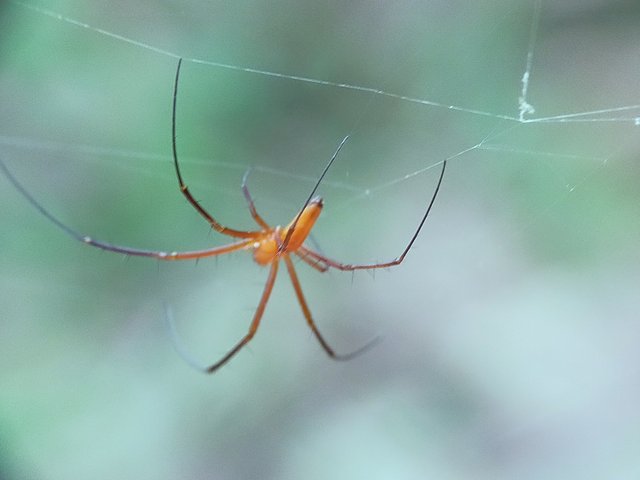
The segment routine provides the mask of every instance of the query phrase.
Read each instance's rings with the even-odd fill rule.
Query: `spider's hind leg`
[[[274,285],[278,270],[279,262],[276,260],[272,262],[270,271],[263,292],[260,302],[258,305],[248,332],[227,354],[218,361],[205,369],[206,373],[213,373],[225,364],[247,344],[253,337],[256,333],[263,315]]]
[[[316,326],[303,294],[294,266],[289,256],[285,254],[283,257],[293,285],[295,292],[306,320],[309,326],[324,350],[332,359],[342,361],[349,360],[365,352],[375,345],[380,342],[380,337],[375,337],[360,348],[352,352],[345,354],[337,354],[333,349],[326,341]]]

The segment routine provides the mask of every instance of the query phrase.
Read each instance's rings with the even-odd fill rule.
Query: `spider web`
[[[218,220],[235,228],[253,228],[239,188],[241,175],[251,166],[250,187],[262,215],[271,223],[286,223],[296,213],[340,140],[349,133],[350,139],[321,187],[326,209],[314,230],[319,247],[329,256],[352,263],[390,260],[402,250],[430,198],[442,161],[449,160],[442,189],[423,233],[397,274],[324,275],[300,270],[303,287],[323,334],[342,352],[358,346],[381,328],[388,338],[364,365],[395,378],[393,386],[367,376],[368,396],[385,389],[407,392],[401,403],[409,409],[432,401],[412,394],[423,385],[482,417],[460,433],[435,429],[431,444],[450,444],[457,465],[411,478],[463,478],[466,467],[478,478],[515,478],[528,467],[532,478],[551,478],[540,465],[559,465],[560,478],[610,477],[607,466],[615,462],[619,472],[638,461],[620,438],[638,438],[629,419],[637,417],[638,252],[638,129],[640,121],[637,44],[640,10],[634,2],[453,1],[343,2],[213,2],[175,1],[107,2],[12,0],[2,5],[0,155],[17,177],[51,211],[76,230],[113,243],[163,250],[195,249],[221,243],[178,194],[170,154],[171,91],[178,57],[184,59],[178,102],[178,148],[189,187]],[[8,359],[8,392],[26,391],[9,399],[18,419],[32,415],[17,408],[41,397],[40,392],[15,388],[12,378],[31,378],[27,366],[46,355],[54,372],[67,371],[75,393],[77,376],[131,387],[168,357],[166,335],[157,325],[163,299],[171,304],[189,349],[199,359],[213,360],[244,332],[265,279],[243,254],[214,261],[214,268],[193,268],[192,264],[155,265],[134,258],[123,262],[72,242],[43,221],[0,179],[3,251],[0,296],[4,321],[0,350]],[[297,402],[288,384],[283,399],[269,390],[283,378],[303,378],[291,358],[321,358],[292,299],[275,291],[257,341],[229,367],[233,377],[244,362],[260,363],[270,384],[258,396],[273,406]],[[277,478],[265,456],[237,459],[236,451],[250,451],[240,444],[194,452],[208,472],[235,468],[233,478]],[[252,411],[246,383],[225,384],[225,397],[216,399],[225,419],[232,407]],[[118,421],[104,451],[110,452],[130,426]],[[156,478],[184,477],[182,466],[164,469],[160,460]],[[189,388],[178,365],[178,381],[158,381],[176,388],[162,398]],[[32,451],[28,456],[46,471],[57,460]],[[384,444],[384,457],[405,459],[394,444]],[[138,357],[145,365],[116,379],[103,372],[127,372]],[[423,464],[410,457],[394,473]],[[597,433],[559,439],[557,431]],[[78,443],[60,457],[77,461]],[[47,427],[40,442],[60,443]],[[533,448],[541,436],[554,454]],[[213,414],[206,426],[218,432],[219,419]],[[115,462],[96,453],[109,473]],[[606,455],[617,447],[621,453],[611,463]],[[432,428],[414,434],[418,445]],[[588,473],[557,460],[589,467]],[[194,412],[213,407],[196,402]],[[366,396],[354,386],[353,399]]]
[[[145,134],[144,124],[167,122],[148,122],[148,105],[169,87],[170,62],[182,57],[194,67],[182,88],[179,141],[185,162],[236,171],[235,176],[251,165],[256,172],[281,178],[270,183],[262,177],[257,187],[268,208],[278,204],[287,212],[278,214],[278,221],[292,215],[330,152],[345,133],[352,133],[351,152],[325,184],[341,191],[332,198],[335,211],[352,208],[359,200],[397,193],[410,183],[414,187],[445,159],[469,163],[489,156],[527,165],[533,162],[549,171],[549,183],[562,185],[553,196],[558,200],[590,180],[609,160],[622,152],[631,137],[624,125],[639,125],[640,104],[607,105],[615,95],[619,102],[638,98],[634,88],[618,89],[614,96],[607,87],[597,90],[588,85],[567,102],[555,96],[584,75],[582,61],[595,59],[586,49],[576,51],[575,68],[553,78],[548,75],[564,57],[549,54],[562,47],[563,34],[574,43],[570,25],[566,29],[556,26],[569,17],[562,9],[536,1],[519,7],[502,5],[492,10],[489,3],[466,10],[465,17],[452,22],[470,43],[478,37],[468,33],[490,21],[497,23],[482,41],[488,44],[445,67],[417,78],[393,77],[375,64],[395,68],[388,51],[359,59],[374,65],[362,84],[316,77],[305,72],[314,69],[313,62],[299,62],[306,70],[289,72],[295,65],[280,69],[211,60],[208,54],[199,54],[204,45],[219,49],[206,31],[187,31],[189,24],[204,28],[196,19],[199,10],[189,2],[161,7],[152,3],[140,7],[132,21],[96,9],[82,12],[71,4],[61,4],[58,10],[16,0],[11,2],[11,11],[25,22],[37,22],[62,34],[54,51],[64,60],[63,42],[86,40],[98,63],[128,61],[140,67],[146,62],[163,65],[165,82],[153,82],[154,95],[144,103],[139,100],[145,75],[132,91],[106,91],[100,100],[102,108],[91,108],[93,115],[118,122],[123,119],[102,109],[111,98],[143,105],[132,130]],[[74,137],[64,142],[65,134],[47,128],[42,138],[6,134],[1,139],[6,146],[41,152],[54,151],[104,163],[144,175],[171,175],[148,167],[144,163],[170,160],[165,151],[119,148],[93,140],[104,136],[87,134],[87,143],[77,140],[84,133],[71,124]],[[222,114],[212,114],[219,96],[231,98],[220,109],[273,111],[274,130],[261,125],[226,124]],[[452,96],[447,86],[457,75],[466,76],[480,88],[468,88],[472,95],[484,87],[482,78],[473,78],[475,67],[483,75],[496,76],[495,87],[477,99],[462,92]],[[371,32],[361,26],[352,37],[343,31],[361,12],[355,7],[352,16],[337,14],[335,32],[342,42],[350,41],[358,47],[370,40]],[[406,15],[410,7],[401,3],[395,10],[374,9],[360,25],[381,20],[385,15]],[[215,184],[216,192],[225,192],[234,208],[239,207],[236,182],[224,178],[224,185]],[[403,92],[437,90],[436,81],[455,103]],[[282,185],[282,178],[298,183],[302,190],[291,196],[273,195]],[[206,85],[200,95],[189,96],[189,91],[207,83],[215,88],[223,84],[223,92],[208,102]],[[264,100],[264,95],[282,95],[285,91],[291,96],[283,108]],[[461,131],[447,132],[443,141],[437,128],[444,122],[456,122]],[[229,135],[230,128],[254,133],[239,138],[251,148],[232,143],[238,135]],[[208,112],[189,113],[189,101],[207,105]],[[296,121],[305,121],[305,130],[281,131],[291,127],[290,112]],[[423,46],[418,43],[413,46],[414,60],[424,60],[428,69],[432,50],[424,59],[416,54]],[[130,32],[140,17],[148,23],[148,30]],[[389,49],[406,47],[401,37],[395,46],[392,39],[380,42]],[[288,108],[295,101],[309,113],[305,116]],[[452,39],[455,34],[432,34],[440,43]],[[610,137],[612,141],[593,144],[585,138]],[[353,164],[353,157],[367,158],[367,168]],[[216,23],[236,21],[241,9]],[[417,28],[403,17],[397,27]],[[317,126],[314,122],[322,124],[311,141],[307,132]],[[504,35],[509,34],[515,48],[507,50]],[[168,31],[170,39],[160,38],[153,29]],[[360,76],[346,64],[346,78]],[[263,51],[256,47],[257,53],[245,52],[249,62]],[[152,137],[167,140],[166,128]],[[600,80],[600,73],[590,66],[591,78]],[[329,101],[334,110],[322,111],[323,102]],[[502,11],[502,15],[491,20],[491,11]],[[311,42],[308,48],[323,49],[323,45]],[[78,64],[70,67],[71,76],[78,72]],[[224,44],[234,51],[233,38]],[[206,116],[216,115],[215,122],[206,122]],[[213,7],[208,15],[224,13]],[[286,155],[286,167],[277,159]],[[336,57],[337,68],[346,60]],[[614,68],[601,64],[604,73]],[[397,91],[386,83],[400,84]],[[128,81],[136,78],[133,67]],[[206,181],[193,180],[200,188]],[[227,85],[239,85],[235,93]],[[91,99],[80,97],[87,107]],[[505,94],[495,94],[506,85]],[[573,105],[594,107],[581,110]],[[283,63],[276,55],[272,63]],[[265,147],[265,136],[273,137]],[[549,35],[555,43],[544,42]],[[554,141],[561,135],[567,141]]]

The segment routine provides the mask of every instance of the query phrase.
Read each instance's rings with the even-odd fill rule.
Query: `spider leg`
[[[324,262],[322,260],[311,258],[308,254],[300,253],[299,248],[296,252],[292,252],[308,265],[318,271],[322,273],[326,272],[328,270],[329,266]]]
[[[286,249],[292,236],[297,224],[301,217],[303,212],[312,200],[320,184],[330,168],[337,157],[340,151],[349,138],[349,134],[343,138],[319,177],[310,193],[302,208],[294,219],[283,241],[279,247],[279,252],[283,253]]]
[[[248,168],[243,176],[242,183],[242,190],[248,205],[249,210],[252,217],[256,222],[259,226],[266,230],[270,229],[270,227],[258,213],[255,207],[255,205],[252,197],[247,186],[248,178],[252,168]]]
[[[181,57],[178,62],[175,78],[172,108],[172,147],[173,159],[180,190],[189,203],[196,209],[201,216],[205,218],[212,228],[222,234],[234,237],[243,238],[252,238],[258,232],[250,232],[237,230],[229,228],[217,222],[191,194],[187,186],[184,182],[181,173],[178,160],[176,138],[176,112],[179,77],[182,60]]]
[[[183,260],[200,258],[214,256],[243,249],[251,245],[253,240],[243,240],[214,248],[194,251],[178,252],[168,252],[147,250],[139,249],[116,245],[94,239],[88,236],[83,235],[69,227],[52,214],[33,197],[30,193],[13,175],[0,158],[0,169],[21,195],[37,210],[46,218],[68,235],[76,240],[100,249],[133,256],[137,256],[152,257],[161,260]]]
[[[253,240],[244,240],[213,248],[193,251],[184,251],[180,252],[176,251],[169,252],[137,249],[115,245],[93,239],[87,236],[83,237],[74,232],[73,236],[84,243],[104,250],[119,253],[126,255],[150,257],[160,260],[190,260],[216,256],[248,248],[252,245]]]
[[[313,319],[307,304],[298,278],[293,264],[288,254],[284,254],[283,257],[301,308],[309,326],[324,350],[332,359],[342,361],[351,359],[365,352],[379,342],[379,337],[376,337],[367,343],[362,347],[354,351],[347,354],[336,354],[334,350],[327,343],[319,331]]]
[[[306,257],[311,261],[321,262],[328,267],[343,271],[368,270],[393,267],[401,263],[402,259],[399,257],[393,261],[381,263],[369,264],[349,264],[336,261],[318,253],[304,246],[300,246],[297,251],[298,255]]]
[[[336,261],[303,246],[300,246],[297,251],[299,255],[311,258],[328,266],[343,271],[368,270],[393,267],[401,264],[412,247],[426,221],[440,189],[446,166],[446,160],[442,162],[442,167],[436,187],[426,210],[415,232],[400,256],[391,261],[378,263],[366,264],[349,264]]]
[[[279,263],[277,259],[272,262],[268,277],[259,303],[254,315],[253,319],[248,332],[228,353],[217,362],[213,364],[206,369],[206,373],[213,373],[214,372],[226,363],[248,343],[254,336],[258,328],[265,309],[273,288],[275,280],[277,275]]]

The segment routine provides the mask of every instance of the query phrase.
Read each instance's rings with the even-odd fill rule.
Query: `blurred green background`
[[[481,115],[361,92],[185,61],[178,102],[178,146],[190,189],[219,220],[235,228],[253,228],[239,188],[244,169],[254,167],[249,183],[263,217],[276,225],[289,222],[343,135],[353,134],[320,190],[327,203],[314,235],[325,254],[350,263],[392,259],[403,249],[433,191],[440,161],[452,156],[440,196],[414,249],[399,268],[368,274],[319,273],[299,264],[300,279],[320,329],[337,351],[348,352],[380,333],[384,342],[347,364],[329,361],[308,330],[283,269],[254,342],[213,377],[192,370],[173,349],[164,321],[163,302],[171,304],[184,345],[202,365],[217,360],[246,330],[267,275],[243,252],[212,260],[166,264],[107,253],[74,242],[34,210],[2,177],[0,182],[0,479],[138,478],[287,479],[631,479],[640,477],[640,256],[639,131],[631,120],[640,107],[588,116],[589,122],[520,123],[499,118],[516,116],[528,51],[534,53],[528,99],[540,117],[636,105],[640,96],[640,7],[635,1],[543,2],[533,51],[528,48],[535,3],[503,1],[204,2],[188,1],[94,2],[29,0],[0,6],[0,156],[38,200],[71,227],[106,241],[148,249],[183,250],[223,244],[179,194],[170,159],[171,92],[176,59],[101,33],[98,29],[185,57],[366,87],[489,113]],[[94,27],[89,29],[24,7],[31,4]]]

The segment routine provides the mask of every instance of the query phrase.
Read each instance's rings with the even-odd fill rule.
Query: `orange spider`
[[[401,264],[414,243],[428,216],[440,188],[446,165],[444,160],[436,187],[425,212],[416,230],[401,255],[392,261],[370,264],[349,264],[338,262],[312,250],[304,244],[321,212],[323,205],[322,198],[313,196],[322,180],[348,138],[344,138],[327,164],[299,213],[286,227],[268,225],[258,213],[246,184],[248,172],[243,176],[242,189],[251,215],[260,228],[254,231],[241,231],[224,226],[214,219],[191,194],[181,175],[176,146],[176,108],[179,78],[182,58],[177,66],[173,91],[172,112],[172,148],[175,170],[180,190],[187,200],[210,225],[215,231],[240,240],[229,244],[204,250],[180,252],[149,251],[111,244],[80,234],[63,223],[45,209],[17,180],[0,159],[0,169],[19,192],[45,217],[73,238],[87,244],[104,250],[128,255],[150,257],[162,260],[180,260],[197,259],[216,256],[240,250],[251,250],[255,261],[260,265],[270,267],[264,289],[247,334],[222,358],[205,369],[206,373],[212,373],[227,362],[252,339],[258,328],[277,276],[280,260],[284,261],[301,308],[308,324],[322,347],[332,359],[345,360],[353,357],[371,346],[372,342],[349,354],[339,356],[327,343],[316,326],[302,290],[290,255],[294,255],[321,273],[333,268],[343,271],[368,270],[391,267]]]

